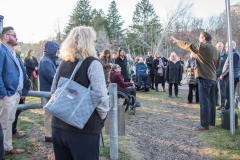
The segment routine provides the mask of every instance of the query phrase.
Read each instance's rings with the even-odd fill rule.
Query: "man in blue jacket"
[[[1,39],[2,43],[0,45],[0,121],[2,125],[3,132],[4,138],[4,148],[5,154],[19,154],[25,151],[21,149],[13,149],[12,142],[12,123],[14,123],[16,110],[20,99],[26,96],[28,92],[28,84],[26,72],[23,64],[21,60],[16,55],[15,51],[13,47],[18,45],[17,38],[16,34],[13,27],[4,27],[2,33]]]
[[[40,61],[38,72],[39,73],[40,87],[40,91],[46,91],[50,92],[51,90],[52,83],[54,76],[56,72],[57,65],[56,64],[56,60],[59,58],[57,57],[58,51],[60,46],[56,43],[52,41],[48,41],[45,45],[44,52],[44,54]],[[52,142],[51,120],[52,118],[51,114],[46,111],[45,112],[45,118],[44,122],[45,128],[45,142]]]
[[[142,57],[139,57],[139,61],[136,65],[136,74],[138,81],[138,87],[139,85],[140,89],[149,88],[149,80],[148,69],[146,65],[146,63],[145,65]],[[143,82],[144,80],[144,84],[143,86]]]

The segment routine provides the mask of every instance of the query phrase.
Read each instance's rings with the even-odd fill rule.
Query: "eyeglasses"
[[[16,34],[8,34],[6,35],[10,35],[14,37],[15,38],[16,38]]]

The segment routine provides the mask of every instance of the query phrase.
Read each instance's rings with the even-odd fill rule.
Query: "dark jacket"
[[[217,77],[220,77],[221,76],[224,64],[228,56],[224,51],[222,55],[220,53],[220,58],[221,56],[220,61],[220,66],[217,72]]]
[[[0,43],[0,99],[1,99],[6,96],[11,96],[15,94],[16,93],[19,81],[19,76],[20,74],[19,69],[14,59],[14,58],[6,46]],[[23,74],[23,79],[24,77],[23,84],[22,95],[25,96],[27,95],[28,91],[28,83],[26,71],[24,65],[21,60],[18,56],[16,56],[21,66],[21,67]]]
[[[121,73],[124,78],[124,81],[128,81],[129,77],[128,78],[127,64],[127,59],[125,55],[124,54],[124,59],[123,60],[119,57],[115,59],[115,64],[118,64],[121,68]]]
[[[165,83],[165,77],[164,79],[165,75],[165,67],[163,69],[163,76],[161,76],[158,74],[157,73],[158,69],[159,61],[158,59],[154,59],[153,62],[153,67],[155,80],[155,84],[164,83]],[[161,57],[162,61],[164,65],[165,66],[166,66],[168,60],[163,57]]]
[[[186,50],[194,52],[196,56],[195,79],[196,78],[201,77],[201,78],[209,80],[216,80],[216,75],[218,68],[219,70],[220,62],[220,55],[217,49],[210,41],[206,41],[205,43],[200,43],[197,45],[179,40],[177,43],[178,46]]]
[[[175,62],[175,63],[171,61],[168,61],[165,72],[165,78],[168,83],[179,83],[182,79],[182,67],[180,62],[178,61]]]
[[[192,84],[196,85],[198,83],[198,79],[195,79],[194,74],[194,68],[196,65],[195,59],[193,58],[189,58],[187,62],[186,70],[187,74],[187,82],[188,84]]]
[[[120,72],[115,72],[114,70],[111,74],[110,79],[111,83],[117,83],[117,87],[119,91],[123,91],[126,87],[133,86],[133,83],[129,82],[124,82],[124,79]]]
[[[146,60],[146,62],[149,72],[149,74],[154,74],[153,62],[154,58],[154,57],[151,56],[151,57],[148,56]]]
[[[100,117],[96,110],[95,108],[95,110],[91,116],[83,128],[84,129],[79,129],[68,124],[54,116],[52,118],[52,126],[58,128],[64,129],[65,130],[69,130],[75,132],[85,133],[90,134],[100,134],[102,129],[104,125],[104,122]],[[78,71],[77,71],[73,80],[78,83],[87,88],[89,87],[90,81],[88,78],[87,72],[90,65],[91,65],[92,61],[97,60],[96,58],[92,57],[87,57],[82,63]],[[78,62],[79,61],[72,62],[66,61],[62,61],[57,71],[56,76],[57,82],[59,81],[60,77],[70,78],[71,75],[74,69]]]
[[[56,43],[51,41],[48,41],[45,46],[45,49],[44,54],[40,61],[39,69],[38,69],[40,85],[40,91],[51,91],[52,82],[55,74],[56,72],[56,63],[55,65],[56,51],[58,50],[60,46]]]
[[[32,56],[32,59],[31,59],[28,57],[25,58],[25,64],[28,77],[31,77],[32,73],[35,69],[35,67],[38,67],[38,62],[36,58]]]

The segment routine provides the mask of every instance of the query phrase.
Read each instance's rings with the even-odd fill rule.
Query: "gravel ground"
[[[199,123],[199,115],[195,115],[196,108],[199,108],[199,104],[187,104],[187,99],[184,97],[180,97],[184,95],[188,95],[186,90],[179,90],[182,95],[177,99],[169,99],[165,100],[151,99],[150,103],[144,100],[144,97],[139,96],[139,100],[142,101],[143,106],[137,109],[136,115],[131,115],[131,112],[128,112],[126,119],[126,135],[130,141],[128,141],[129,145],[137,148],[137,152],[141,155],[141,159],[148,160],[172,160],[181,159],[194,160],[209,159],[207,150],[204,148],[197,137],[197,132],[193,131],[193,127]],[[158,92],[161,94],[169,94],[161,92],[163,93]],[[182,88],[186,87],[185,84]]]

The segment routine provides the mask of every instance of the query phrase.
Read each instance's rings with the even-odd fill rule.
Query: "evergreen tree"
[[[130,44],[133,48],[133,45],[140,50],[137,50],[137,52],[141,52],[140,53],[149,51],[153,52],[154,51],[156,46],[156,42],[158,39],[158,37],[162,30],[162,26],[160,22],[159,18],[156,14],[154,8],[152,4],[150,4],[149,0],[141,0],[143,1],[137,3],[136,8],[134,12],[132,20],[133,24],[133,25],[130,26],[131,30],[131,32],[127,34],[134,34],[135,34],[137,39],[135,41],[131,40],[126,40],[129,42],[135,42],[135,44]],[[138,45],[141,45],[137,47],[136,46],[136,41],[138,41]],[[127,37],[132,37],[134,36],[129,36],[127,35]]]
[[[115,1],[116,0],[113,0],[110,5],[108,11],[106,18],[106,28],[107,34],[109,38],[111,44],[122,45],[120,44],[119,44],[123,36],[123,33],[122,26],[124,23],[125,22],[120,19],[122,19],[118,12],[117,5]]]
[[[92,20],[91,25],[95,30],[95,31],[99,32],[97,31],[103,31],[107,30],[105,28],[107,21],[106,23],[105,15],[102,9],[99,10],[99,11],[95,9],[93,9],[91,13]]]
[[[66,27],[64,33],[65,31],[65,36],[69,33],[71,29],[77,26],[82,25],[88,26],[91,25],[91,10],[90,1],[88,0],[79,0],[76,5],[72,12],[71,16],[70,14],[70,19]]]

